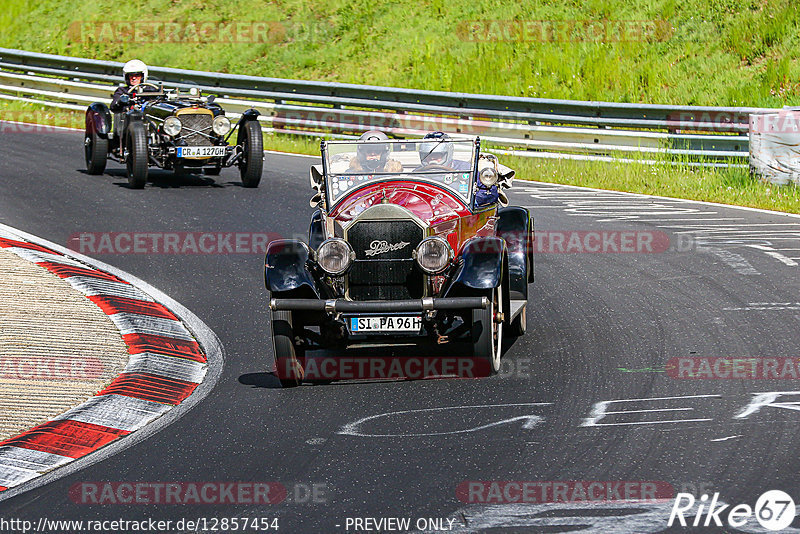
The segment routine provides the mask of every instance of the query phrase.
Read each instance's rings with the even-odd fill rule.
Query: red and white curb
[[[15,493],[11,488],[25,491],[33,480],[84,457],[103,448],[106,455],[91,455],[107,457],[119,440],[159,419],[162,427],[171,422],[165,415],[177,408],[192,405],[200,400],[193,394],[208,377],[210,351],[219,365],[214,367],[213,380],[204,389],[206,394],[221,371],[222,350],[216,335],[189,311],[146,284],[109,266],[12,228],[0,225],[0,247],[40,266],[63,279],[97,305],[119,329],[130,355],[126,368],[107,387],[85,402],[53,419],[0,443],[0,495]],[[126,447],[138,441],[130,438],[119,444]],[[180,318],[170,309],[179,310]],[[91,461],[75,468],[82,468]]]

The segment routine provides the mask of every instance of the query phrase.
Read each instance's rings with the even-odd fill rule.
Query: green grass
[[[714,202],[796,213],[800,213],[800,188],[794,185],[777,187],[761,183],[751,177],[747,169],[690,167],[684,164],[673,165],[674,159],[655,158],[658,164],[615,162],[592,162],[568,160],[536,159],[521,157],[501,156],[502,162],[516,170],[518,179],[539,181]],[[38,105],[0,100],[0,119],[83,128],[83,113],[58,110]],[[320,138],[264,133],[265,149],[285,152],[318,155]]]
[[[267,3],[238,0],[193,0],[184,2],[152,0],[81,2],[77,0],[0,1],[0,46],[100,59],[125,60],[135,57],[156,65],[258,75],[443,90],[553,98],[704,105],[777,106],[800,103],[800,11],[793,0],[592,0],[585,1],[435,0],[406,1],[332,0],[322,3],[303,0],[277,0]],[[149,42],[147,32],[143,43],[121,34],[101,33],[108,21],[186,23],[208,21],[231,23],[269,21],[273,23],[263,42],[208,42],[180,32],[177,43]],[[573,42],[529,39],[529,34],[509,34],[510,41],[492,39],[502,29],[535,21],[605,21],[605,29],[618,21],[659,21],[642,37],[578,40]],[[470,21],[503,21],[499,27],[478,24],[479,31],[470,34]]]

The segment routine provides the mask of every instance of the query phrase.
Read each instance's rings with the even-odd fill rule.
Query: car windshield
[[[326,142],[323,151],[326,175],[326,188],[331,206],[352,191],[374,181],[399,180],[408,180],[432,183],[449,191],[466,204],[470,204],[473,185],[476,156],[476,143],[471,140],[397,140],[360,142],[352,141],[342,142],[338,141]]]

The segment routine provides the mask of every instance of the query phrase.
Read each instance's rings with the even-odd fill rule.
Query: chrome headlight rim
[[[171,137],[175,137],[179,135],[182,129],[182,124],[178,117],[170,116],[165,119],[162,125],[162,128],[165,134],[169,135]]]
[[[415,248],[413,256],[418,267],[424,272],[429,275],[435,275],[443,273],[452,263],[454,256],[454,251],[447,240],[438,236],[432,236],[424,239]],[[427,244],[433,242],[441,243],[440,244],[446,252],[446,260],[442,265],[435,268],[430,268],[423,265],[421,259],[423,255],[422,250]]]
[[[326,273],[332,276],[340,276],[346,273],[352,265],[355,258],[355,253],[351,245],[345,240],[341,238],[333,237],[335,238],[328,238],[321,243],[315,252],[315,260],[318,266]],[[325,249],[333,246],[343,246],[345,250],[345,256],[347,260],[345,264],[342,268],[336,270],[327,268],[324,263],[325,253],[324,255]]]
[[[497,170],[492,167],[484,167],[479,173],[479,181],[483,186],[488,188],[496,185],[499,177]]]
[[[212,129],[214,133],[220,136],[223,136],[230,132],[232,128],[231,122],[227,117],[223,115],[219,115],[213,119],[212,125]]]

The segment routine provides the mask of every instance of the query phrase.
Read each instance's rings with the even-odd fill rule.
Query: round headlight
[[[324,241],[317,250],[316,255],[317,262],[324,271],[332,275],[341,275],[349,268],[354,258],[355,254],[351,246],[345,240],[338,238],[331,238]]]
[[[212,129],[217,135],[222,136],[226,135],[231,129],[231,121],[226,117],[221,115],[216,117],[213,121]]]
[[[177,117],[171,116],[166,119],[163,124],[163,129],[166,134],[173,137],[177,136],[180,132],[182,128],[181,121]]]
[[[448,242],[444,239],[440,237],[430,237],[425,239],[417,246],[414,256],[420,268],[425,272],[429,274],[436,274],[445,270],[449,264],[453,257],[453,251]]]
[[[480,183],[487,187],[490,187],[496,184],[498,179],[498,174],[496,170],[492,167],[486,167],[480,171],[479,177]]]

